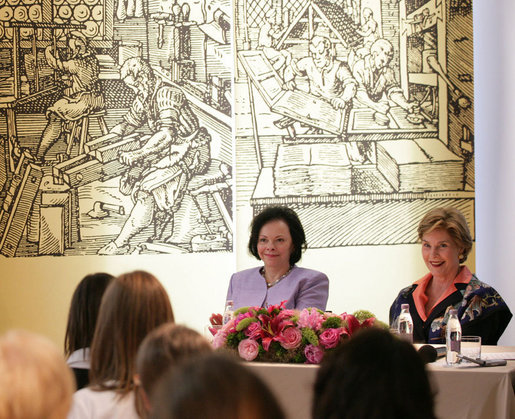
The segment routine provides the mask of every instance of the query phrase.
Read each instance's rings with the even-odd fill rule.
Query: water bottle
[[[233,300],[227,300],[226,303],[224,312],[223,317],[223,323],[224,325],[230,321],[233,317],[234,316],[233,305]]]
[[[456,308],[449,310],[449,318],[447,323],[446,334],[446,360],[448,365],[455,365],[459,363],[458,353],[460,353],[461,345],[461,339],[462,333],[460,321],[459,321]]]
[[[413,342],[413,321],[409,311],[409,304],[401,304],[401,312],[398,319],[398,335],[403,339],[411,343]]]

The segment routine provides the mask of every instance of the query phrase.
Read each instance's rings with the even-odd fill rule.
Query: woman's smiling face
[[[425,263],[433,277],[442,278],[453,280],[458,273],[460,256],[463,250],[454,241],[446,229],[436,229],[422,236],[422,255]]]
[[[293,251],[293,244],[288,224],[282,220],[278,219],[270,221],[263,225],[259,233],[257,248],[258,254],[260,258],[264,263],[266,268],[268,266],[283,267],[288,267],[289,265],[290,256]]]

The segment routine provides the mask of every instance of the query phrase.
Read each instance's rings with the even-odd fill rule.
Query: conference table
[[[504,357],[512,359],[508,361],[506,366],[492,367],[476,367],[472,366],[448,367],[443,359],[427,365],[430,380],[435,392],[435,414],[440,419],[454,419],[458,418],[477,419],[504,419],[515,418],[515,347],[497,346],[482,346],[482,358]],[[279,364],[273,363],[248,363],[247,365],[263,379],[269,386],[278,399],[286,414],[288,419],[307,419],[311,418],[312,390],[318,369],[318,365]]]

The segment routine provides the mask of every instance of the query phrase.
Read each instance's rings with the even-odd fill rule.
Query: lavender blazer
[[[285,307],[291,309],[301,309],[309,307],[315,307],[325,311],[327,305],[329,281],[327,276],[323,273],[313,270],[294,266],[288,275],[271,288],[267,288],[266,281],[260,273],[260,267],[253,268],[241,271],[232,275],[229,286],[227,296],[227,300],[233,300],[235,309],[248,306],[258,306],[263,307],[276,304],[286,300]]]

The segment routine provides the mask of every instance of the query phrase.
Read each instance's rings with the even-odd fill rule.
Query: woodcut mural
[[[232,191],[231,78],[232,72],[230,2],[208,0],[179,2],[148,0],[2,0],[0,4],[0,51],[2,134],[0,178],[1,197],[0,230],[0,253],[5,256],[118,254],[232,251]]]
[[[461,210],[474,231],[474,165],[472,0],[250,0],[117,0],[0,0],[0,153],[0,254],[7,257],[58,255],[96,255],[233,251],[233,218],[245,240],[250,216],[270,204],[285,204],[296,210],[303,222],[310,248],[415,243],[417,222],[428,209],[449,204]]]
[[[287,204],[297,211],[305,227],[309,246],[315,248],[362,245],[385,245],[417,242],[416,227],[423,214],[433,207],[451,205],[461,210],[474,231],[473,73],[472,0],[314,0],[252,1],[238,0],[235,7],[236,43],[238,66],[236,77],[236,115],[237,169],[255,180],[237,184],[238,209],[250,205],[254,214],[269,204]]]

